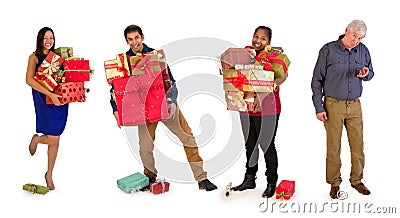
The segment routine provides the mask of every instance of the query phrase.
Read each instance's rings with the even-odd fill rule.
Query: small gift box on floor
[[[295,191],[295,181],[287,180],[282,180],[278,186],[277,185],[276,192],[276,199],[282,199],[289,200],[293,195]]]
[[[38,185],[30,183],[28,183],[23,185],[23,190],[28,191],[33,193],[31,194],[36,194],[34,193],[41,194],[45,194],[49,192],[49,188],[45,186]]]
[[[63,97],[59,98],[60,103],[64,104],[68,103],[77,102],[82,102],[86,100],[86,98],[85,94],[86,90],[84,87],[84,82],[64,82],[66,83],[62,83],[58,84],[53,93],[54,93]],[[46,96],[46,103],[49,104],[54,104],[50,97]]]
[[[170,183],[163,180],[158,179],[154,182],[150,183],[150,192],[156,195],[166,192],[170,191],[169,190]]]
[[[147,186],[149,186],[149,178],[139,172],[137,172],[135,173],[130,175],[123,178],[117,180],[117,184],[120,189],[124,192],[129,194],[133,192],[136,192],[143,188]]]

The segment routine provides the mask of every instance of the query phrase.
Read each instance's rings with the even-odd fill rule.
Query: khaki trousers
[[[363,171],[365,162],[363,144],[363,123],[360,99],[352,100],[338,100],[327,96],[324,104],[328,119],[324,123],[327,139],[326,146],[327,144],[326,165],[326,182],[334,186],[339,186],[342,180],[340,171],[341,165],[341,160],[340,156],[341,150],[341,142],[343,126],[345,126],[347,133],[348,142],[350,146],[351,158],[351,164],[350,183],[354,185],[360,183],[363,176]]]
[[[207,178],[207,172],[203,168],[203,161],[199,154],[197,144],[190,128],[180,109],[177,106],[175,117],[161,122],[175,135],[179,138],[183,145],[186,156],[196,181],[200,181]],[[155,134],[158,122],[153,122],[155,123],[151,123],[138,126],[139,142],[140,147],[139,150],[140,155],[144,168],[144,174],[149,177],[153,178],[157,177],[157,171],[155,167],[155,162],[153,154],[154,146]]]

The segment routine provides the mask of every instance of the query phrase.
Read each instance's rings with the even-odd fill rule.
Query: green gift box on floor
[[[138,172],[117,180],[117,184],[120,189],[126,193],[130,194],[133,190],[135,192],[147,186],[149,186],[149,178],[146,176]]]
[[[33,193],[34,195],[35,193],[42,194],[47,194],[45,193],[49,192],[49,188],[45,186],[37,185],[30,183],[26,183],[28,184],[23,185],[23,190],[25,190]]]

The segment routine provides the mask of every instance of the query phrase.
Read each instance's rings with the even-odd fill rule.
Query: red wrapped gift
[[[85,93],[84,82],[66,82],[64,83],[59,83],[56,88],[55,88],[53,93],[54,93],[63,97],[59,98],[60,103],[64,104],[74,102],[80,102],[85,101],[86,97],[85,98]],[[53,104],[52,99],[51,101],[50,97],[46,96],[46,103],[49,104]]]
[[[52,76],[53,73],[57,72],[60,67],[64,61],[64,59],[57,55],[53,52],[50,51],[39,67],[38,70],[38,74],[41,75],[46,74]]]
[[[35,74],[34,79],[38,82],[44,87],[50,91],[53,91],[55,87],[58,85],[57,81],[52,77],[56,75],[61,65],[64,61],[61,57],[50,51],[39,67],[37,72]]]
[[[64,71],[65,81],[68,82],[76,82],[89,81],[90,79],[90,71],[89,60],[65,60],[64,65]]]
[[[34,75],[34,79],[40,84],[48,90],[51,91],[53,91],[55,87],[56,89],[57,84],[58,84],[52,76],[45,74],[38,74],[37,72],[35,77]]]
[[[294,194],[295,190],[295,181],[286,180],[282,180],[278,186],[276,188],[276,199],[283,199],[288,200]]]
[[[142,74],[144,73],[144,69],[145,67],[149,68],[150,67],[155,72],[161,71],[164,84],[165,91],[167,92],[172,85],[172,83],[169,76],[166,61],[165,54],[163,50],[154,50],[138,56],[136,56],[130,57],[131,75],[135,75]]]
[[[233,69],[234,68],[236,64],[251,64],[252,61],[251,54],[248,49],[242,48],[230,48],[220,55],[220,57],[221,65],[223,70],[229,69]]]
[[[150,192],[156,195],[159,194],[166,192],[170,191],[169,190],[170,183],[163,180],[156,180],[156,182],[154,182],[150,183]]]
[[[147,73],[113,80],[114,92],[117,106],[120,125],[125,126],[137,126],[142,124],[155,122],[166,119],[169,115],[165,97],[164,87],[161,73],[154,73],[150,71]]]

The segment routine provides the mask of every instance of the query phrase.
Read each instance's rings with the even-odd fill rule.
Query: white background
[[[225,186],[229,181],[238,184],[243,180],[245,158],[243,153],[223,172],[210,178],[220,188],[212,192],[199,191],[196,182],[172,182],[169,193],[157,196],[150,193],[125,194],[117,188],[115,180],[143,169],[129,148],[123,130],[117,129],[109,102],[109,88],[105,81],[103,61],[114,58],[115,54],[124,52],[128,49],[123,36],[123,30],[127,25],[136,24],[142,27],[145,35],[145,43],[155,48],[182,39],[194,37],[208,37],[225,40],[242,47],[250,44],[254,29],[260,25],[267,25],[273,29],[272,45],[284,47],[286,53],[292,61],[289,78],[281,88],[282,112],[276,140],[279,162],[279,179],[296,180],[296,193],[288,203],[315,203],[321,207],[325,202],[331,203],[328,193],[330,187],[325,182],[325,132],[322,123],[316,120],[311,98],[310,81],[319,50],[323,44],[337,39],[352,19],[363,19],[368,27],[367,37],[362,41],[370,49],[375,73],[373,80],[364,83],[363,104],[366,165],[364,173],[364,182],[373,193],[369,196],[362,196],[350,187],[348,180],[350,168],[349,151],[346,137],[343,138],[342,155],[342,189],[348,193],[347,203],[362,202],[373,203],[372,211],[379,206],[395,206],[400,211],[397,168],[399,164],[398,117],[397,58],[399,46],[396,40],[399,34],[397,22],[400,18],[393,1],[338,0],[334,1],[229,1],[225,2],[206,0],[194,2],[188,1],[121,1],[95,2],[71,0],[67,1],[23,1],[16,0],[3,3],[0,12],[1,20],[0,61],[2,80],[0,163],[1,174],[0,217],[77,217],[90,216],[117,217],[156,216],[174,217],[247,216],[251,217],[280,216],[287,214],[277,210],[261,213],[258,209],[262,193],[267,184],[263,172],[265,168],[261,158],[256,190],[237,193],[226,199],[223,194]],[[32,158],[28,151],[28,143],[35,130],[35,116],[30,87],[24,83],[28,57],[35,49],[37,32],[44,26],[52,27],[56,37],[56,46],[73,46],[75,54],[90,60],[91,66],[96,71],[88,85],[91,90],[86,103],[71,103],[67,127],[61,138],[59,153],[53,174],[56,190],[43,196],[35,195],[22,191],[22,185],[29,182],[43,185],[47,162],[46,147],[40,144],[36,155]],[[229,117],[238,115],[227,111],[222,104],[210,105],[216,99],[200,103],[201,95],[188,100],[181,108],[196,135],[201,131],[199,119],[204,112],[214,107],[217,130],[233,125]],[[218,75],[212,62],[191,60],[171,66],[175,77],[179,81],[190,75],[201,73]],[[214,141],[200,147],[200,153],[205,161],[219,152],[227,139],[217,137]],[[156,146],[161,150],[169,142],[162,127],[158,129]],[[325,212],[317,215],[359,215],[359,213],[332,213],[326,208]],[[184,158],[182,147],[175,146],[177,159]],[[293,213],[291,208],[286,208],[289,215],[306,216],[310,213]],[[244,142],[238,140],[239,147]]]

